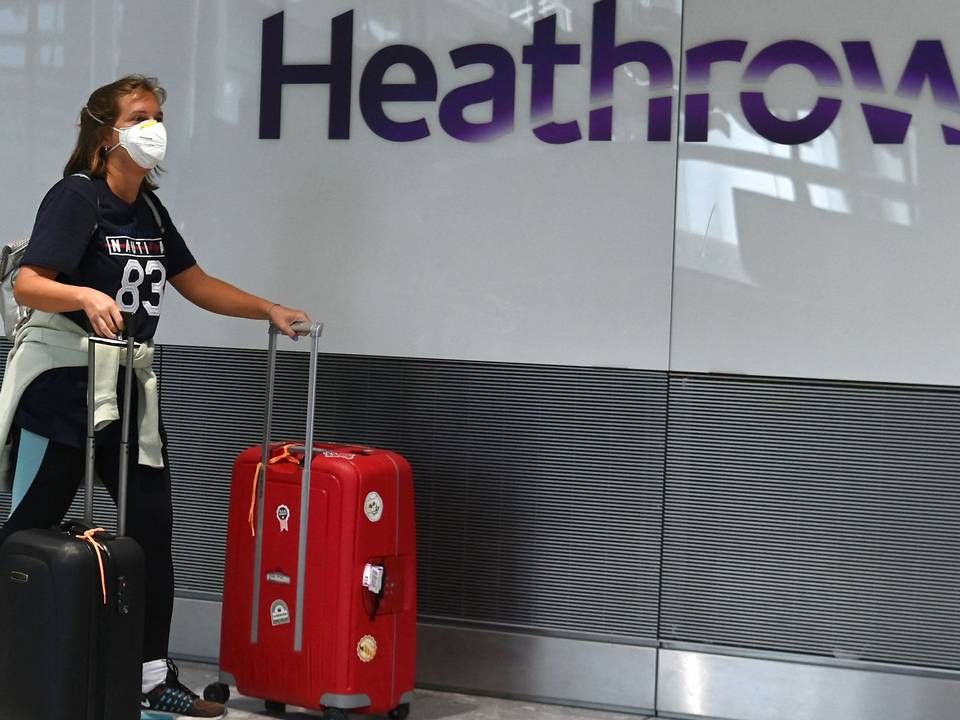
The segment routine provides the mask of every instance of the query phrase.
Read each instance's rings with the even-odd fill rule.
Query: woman
[[[292,323],[309,320],[305,313],[259,298],[206,274],[194,259],[166,211],[153,194],[156,164],[163,158],[166,142],[161,106],[166,94],[151,77],[128,76],[94,91],[81,112],[78,141],[61,179],[43,199],[15,289],[18,302],[35,310],[22,333],[35,326],[115,337],[125,329],[121,311],[135,314],[135,337],[151,349],[166,281],[197,306],[224,315],[271,321],[284,333],[293,337]],[[83,477],[86,424],[86,367],[53,367],[33,379],[26,363],[15,363],[16,350],[3,380],[15,466],[13,511],[0,533],[0,543],[17,530],[50,526],[63,518]],[[191,717],[222,717],[224,706],[201,699],[178,681],[176,668],[167,658],[174,589],[171,549],[172,517],[169,468],[154,386],[131,397],[135,409],[130,454],[138,463],[131,466],[128,506],[128,533],[142,545],[147,564],[142,708]],[[118,466],[119,422],[110,422],[97,433],[97,471],[116,502]],[[137,373],[138,381],[156,382],[151,370]]]

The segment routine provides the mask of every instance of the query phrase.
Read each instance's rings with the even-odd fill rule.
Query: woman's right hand
[[[81,289],[81,298],[82,308],[86,315],[94,332],[101,337],[110,338],[115,338],[119,336],[124,326],[120,309],[115,300],[109,296],[93,288],[86,287]]]

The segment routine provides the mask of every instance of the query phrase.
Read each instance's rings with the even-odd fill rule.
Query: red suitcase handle
[[[301,610],[303,605],[310,493],[319,340],[323,329],[323,322],[298,322],[291,327],[300,336],[310,336],[312,340],[309,367],[305,436],[305,457],[301,488],[301,500],[294,633],[294,651],[302,651],[303,635],[303,620]],[[270,440],[275,382],[278,328],[271,323],[268,332],[269,341],[268,348],[267,391],[261,465],[258,470],[257,497],[256,545],[254,562],[251,615],[251,644],[258,643],[259,625],[260,576],[262,568],[262,535],[264,515],[264,495],[266,480],[265,468],[270,462]]]

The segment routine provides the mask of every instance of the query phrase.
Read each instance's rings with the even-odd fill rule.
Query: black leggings
[[[137,465],[137,448],[131,442],[128,491],[127,533],[141,545],[146,559],[146,589],[144,643],[144,661],[166,659],[174,596],[174,577],[171,546],[172,530],[172,505],[169,466],[165,444],[163,448],[164,469]],[[84,478],[85,450],[49,441],[33,481],[23,498],[0,531],[0,545],[13,533],[22,529],[49,528],[62,520]],[[119,472],[119,447],[106,445],[96,448],[96,471],[116,504],[117,500]],[[13,444],[11,455],[11,472],[15,469],[20,432],[13,428]]]

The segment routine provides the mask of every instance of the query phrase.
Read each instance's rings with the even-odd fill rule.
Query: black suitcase
[[[98,339],[90,344],[88,385],[92,394],[95,344],[127,347],[119,487],[118,536],[91,530],[89,539],[79,537],[92,528],[93,459],[93,403],[89,401],[84,523],[68,522],[52,530],[23,530],[12,535],[0,549],[0,720],[139,720],[144,612],[145,564],[141,548],[132,538],[122,537],[125,531],[128,444],[133,348],[132,318],[125,315],[129,341]]]

